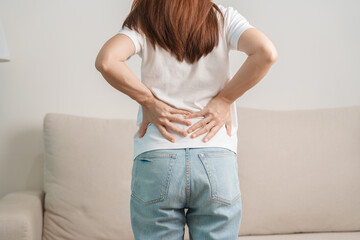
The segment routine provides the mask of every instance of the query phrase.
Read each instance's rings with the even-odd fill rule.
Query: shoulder
[[[125,26],[119,30],[118,33],[122,33],[131,35],[139,39],[139,40],[143,40],[145,38],[145,34],[144,34],[139,27],[136,31],[136,29],[130,29],[129,27]]]
[[[140,32],[134,29],[130,29],[129,27],[125,26],[124,26],[116,33],[119,34],[124,34],[128,36],[131,39],[135,46],[135,53],[140,55],[141,57],[144,46],[145,41],[145,37],[141,30],[140,31]]]
[[[144,33],[142,32],[140,28],[134,29],[135,28],[130,29],[129,27],[125,26],[119,30],[118,33],[121,33],[127,35],[134,41],[141,45],[143,45],[146,38]]]
[[[221,11],[224,15],[225,17],[225,15],[228,16],[232,14],[237,10],[235,9],[231,6],[225,6],[221,4],[216,4]]]
[[[245,17],[241,14],[239,12],[237,9],[231,6],[225,6],[221,4],[216,4],[221,11],[225,19],[228,24],[231,24],[232,21],[237,20],[243,20],[244,18]]]

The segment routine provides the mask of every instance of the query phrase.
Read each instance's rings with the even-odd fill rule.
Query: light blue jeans
[[[185,224],[188,224],[190,240],[237,240],[240,227],[242,212],[242,204],[238,173],[237,154],[228,149],[219,147],[206,147],[204,148],[184,148],[151,150],[138,155],[133,161],[131,185],[131,195],[130,206],[131,224],[135,240],[184,240]]]

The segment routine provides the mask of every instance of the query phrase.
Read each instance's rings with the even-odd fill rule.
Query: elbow
[[[108,65],[105,61],[100,59],[96,59],[95,63],[95,67],[99,72],[103,72],[107,71],[108,67]]]
[[[271,63],[273,63],[271,64],[275,63],[278,57],[278,51],[277,53],[276,49],[272,50],[272,51],[268,53],[267,60]]]
[[[109,67],[109,62],[111,62],[112,61],[110,57],[106,54],[102,53],[102,51],[100,51],[96,58],[95,63],[94,62],[95,67],[98,71],[102,73],[103,72],[107,71]]]
[[[267,63],[271,64],[275,63],[278,57],[278,53],[276,49],[273,45],[269,45],[271,46],[264,46],[259,49],[259,51],[262,57]]]
[[[95,67],[98,71],[102,73],[104,72],[108,72],[111,68],[115,67],[114,64],[117,64],[122,61],[117,61],[110,57],[103,57],[101,58],[97,58],[95,62]]]

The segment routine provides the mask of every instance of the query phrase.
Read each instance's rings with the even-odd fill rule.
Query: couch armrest
[[[25,191],[13,192],[6,195],[0,200],[0,239],[13,240],[41,240],[42,237],[43,221],[44,192],[41,190],[35,190],[31,191]]]

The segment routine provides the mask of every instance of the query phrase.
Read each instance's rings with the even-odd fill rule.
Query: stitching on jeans
[[[227,155],[232,155],[230,156],[235,155],[237,155],[233,152],[205,152],[207,153],[203,153],[209,156],[218,156]]]
[[[186,176],[186,206],[189,206],[190,204],[190,197],[191,191],[190,186],[191,188],[190,171],[190,165],[189,161],[190,155],[188,147],[185,152],[185,158]]]
[[[240,199],[241,193],[238,193],[232,200],[228,200],[217,196],[216,195],[214,199],[228,204],[233,204],[231,203],[235,202],[239,197]]]
[[[206,170],[207,175],[208,175],[211,188],[211,195],[212,199],[221,203],[230,204],[231,204],[241,197],[241,191],[235,196],[231,200],[225,199],[217,195],[217,193],[216,189],[217,189],[216,185],[217,183],[214,178],[214,174],[211,170],[208,163],[207,158],[210,156],[207,156],[213,154],[213,156],[220,156],[225,155],[238,156],[233,152],[211,152],[213,153],[207,152],[203,152],[198,154]],[[237,159],[234,160],[237,161]]]
[[[139,154],[136,158],[136,159],[144,157],[165,157],[163,158],[170,157],[177,157],[177,154],[171,153],[143,153]]]
[[[164,191],[161,197],[164,201],[166,198],[168,193],[168,189],[170,184],[169,183],[170,178],[172,174],[173,167],[177,158],[176,156],[172,156],[171,158],[172,158],[169,165],[167,179],[166,177],[165,187],[164,185],[165,189],[166,190],[162,190]]]
[[[208,175],[211,191],[211,197],[214,198],[216,190],[215,186],[211,169],[210,169],[206,158],[204,157],[204,153],[199,153],[198,156],[200,157],[201,161],[205,168],[206,172],[207,176]]]

